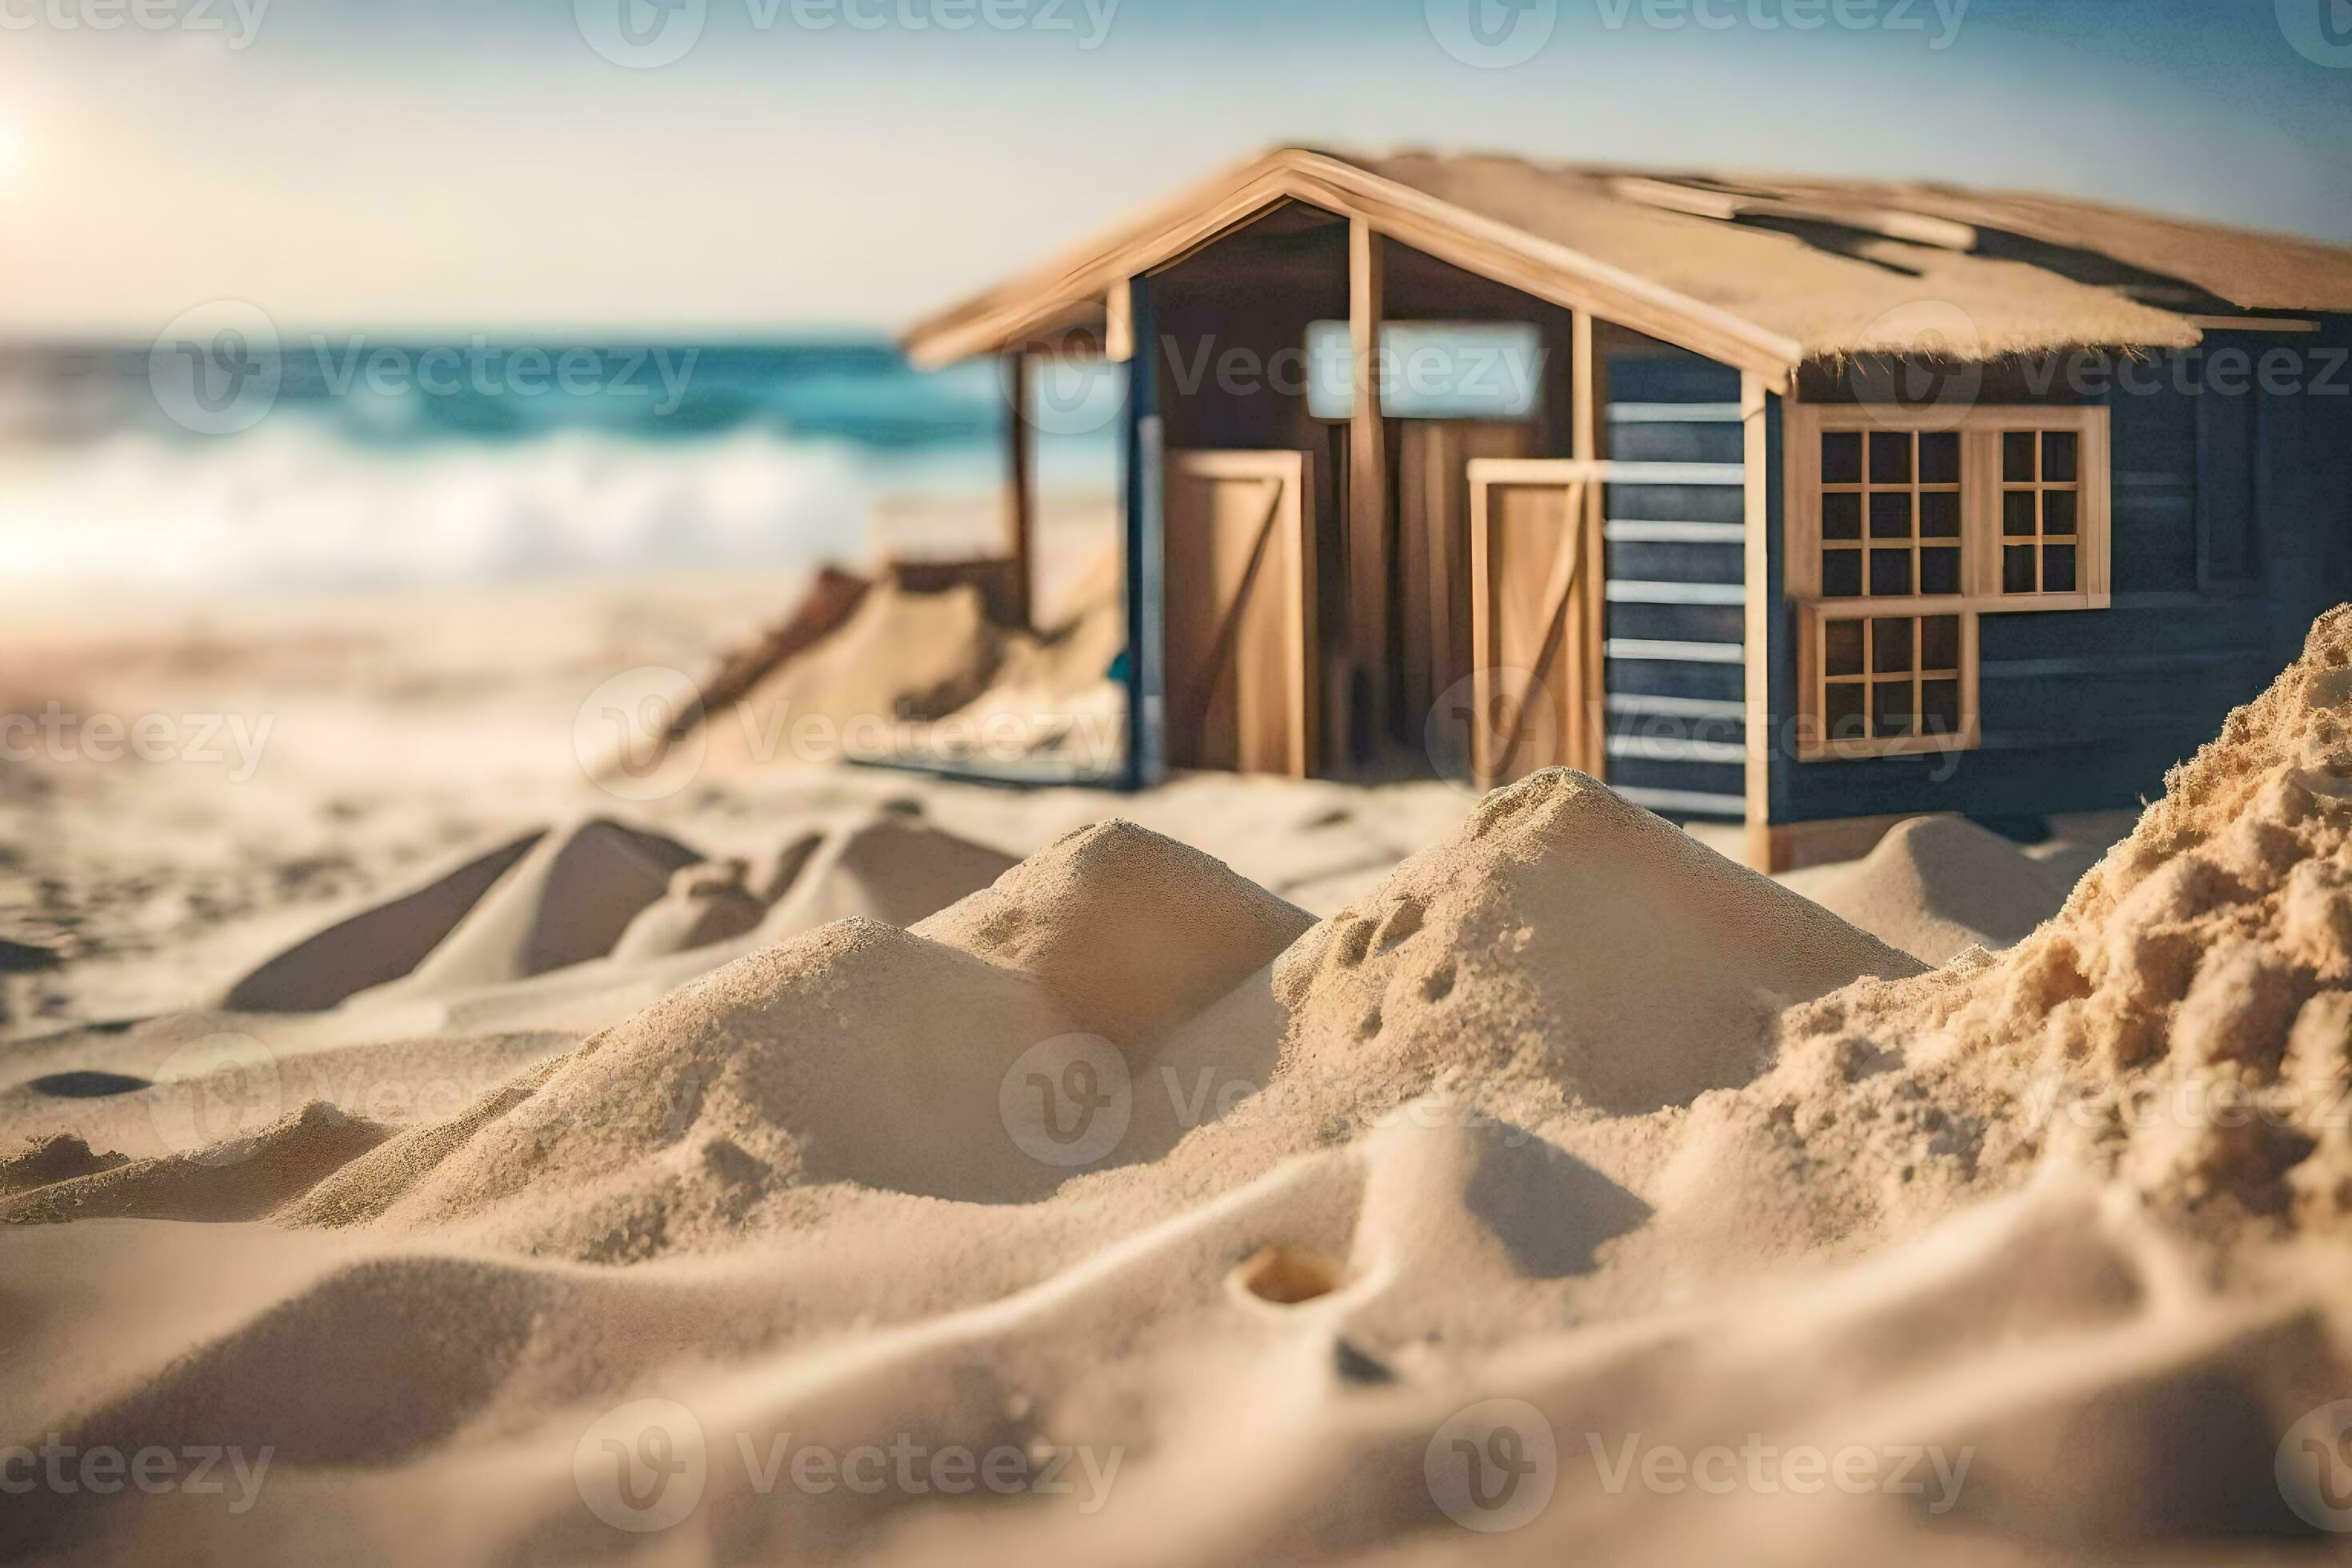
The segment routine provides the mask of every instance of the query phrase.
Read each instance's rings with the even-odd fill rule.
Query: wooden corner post
[[[1362,217],[1350,219],[1349,293],[1353,392],[1349,446],[1349,618],[1350,661],[1362,689],[1365,734],[1358,745],[1366,761],[1388,729],[1388,590],[1391,573],[1384,416],[1381,405],[1379,352],[1384,284],[1383,240]]]
[[[1581,487],[1581,514],[1568,521],[1580,531],[1580,607],[1574,624],[1576,644],[1563,650],[1563,664],[1576,672],[1569,682],[1580,710],[1571,716],[1569,753],[1576,766],[1596,778],[1605,779],[1607,769],[1604,673],[1604,484],[1597,480]],[[1605,361],[1598,345],[1595,319],[1589,310],[1579,310],[1571,320],[1570,457],[1579,461],[1598,462],[1606,457],[1604,412],[1608,395]]]
[[[1002,367],[1009,407],[1004,530],[1004,552],[1010,582],[1009,612],[1016,626],[1025,629],[1033,626],[1034,491],[1033,395],[1030,383],[1034,363],[1031,354],[1016,349],[1004,356]]]

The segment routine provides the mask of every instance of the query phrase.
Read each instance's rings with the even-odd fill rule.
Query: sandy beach
[[[2306,1561],[2335,1496],[2294,1432],[2346,1390],[2347,1137],[2352,620],[2344,616],[2140,818],[2086,819],[2025,847],[1953,818],[1907,823],[1864,859],[1765,879],[1577,773],[1551,771],[1495,794],[1197,775],[1149,794],[985,788],[860,767],[706,758],[660,794],[589,781],[573,720],[614,670],[687,667],[792,587],[738,579],[459,598],[422,635],[415,605],[163,607],[101,651],[63,617],[22,634],[28,680],[70,667],[80,713],[220,715],[215,758],[41,759],[6,772],[7,1039],[0,1048],[0,1480],[58,1470],[0,1505],[0,1555],[91,1562],[1094,1561],[2020,1562],[2103,1557]]]

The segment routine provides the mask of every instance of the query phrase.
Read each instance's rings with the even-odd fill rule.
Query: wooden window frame
[[[1799,645],[1799,700],[1798,759],[1805,762],[1912,755],[1974,750],[1980,744],[1979,615],[1961,598],[1947,596],[1938,598],[1835,600],[1806,605],[1802,610]],[[1948,732],[1880,738],[1834,740],[1827,734],[1825,691],[1832,679],[1827,675],[1826,628],[1832,622],[1908,619],[1916,623],[1933,616],[1956,616],[1960,641],[1958,668],[1951,672],[1959,685],[1959,727]],[[1915,633],[1911,677],[1915,690],[1931,673],[1921,668],[1924,640]],[[1836,678],[1839,684],[1857,681],[1868,689],[1870,674],[1856,678]],[[1865,671],[1869,656],[1869,637],[1865,632]]]
[[[2109,608],[2111,472],[2108,410],[2103,406],[1998,405],[1910,420],[1877,405],[1790,404],[1782,427],[1786,472],[1784,578],[1790,598],[1827,607],[1922,614],[1928,604],[1948,604],[1990,614]],[[1867,588],[1869,529],[1867,496],[1873,487],[1868,480],[1868,434],[1958,432],[1960,437],[1961,580],[1958,595],[1917,595],[1919,543],[1915,501],[1912,596],[1822,596],[1821,437],[1835,430],[1864,435],[1864,584]],[[2001,436],[2011,431],[2070,431],[2077,437],[2076,590],[2069,593],[2006,594],[2001,591],[2002,505]],[[1912,490],[1920,489],[1915,440]]]

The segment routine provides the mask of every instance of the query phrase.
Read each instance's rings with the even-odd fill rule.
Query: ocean
[[[123,582],[191,587],[341,591],[664,569],[800,565],[866,554],[877,508],[991,497],[1002,484],[1009,396],[993,363],[919,373],[885,339],[827,335],[758,342],[588,344],[242,332],[233,325],[163,344],[0,346],[0,577]],[[1044,495],[1107,495],[1115,484],[1121,373],[1108,365],[1041,372],[1036,468]]]

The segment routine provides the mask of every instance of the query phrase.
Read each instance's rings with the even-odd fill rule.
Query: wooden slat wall
[[[2168,355],[2135,379],[2144,391],[2108,393],[2113,437],[2112,609],[1981,616],[1981,747],[1953,755],[1779,765],[1771,815],[1776,823],[1939,810],[1986,816],[2027,816],[2129,806],[2161,791],[2164,772],[2215,735],[2231,708],[2257,695],[2297,652],[2313,616],[2352,594],[2352,392],[2219,390],[2196,370],[2192,358],[2233,346],[2258,359],[2277,339],[2217,332],[2181,366]],[[2352,320],[2337,317],[2296,343],[2317,375],[2325,356],[2352,345]]]
[[[1670,816],[1738,818],[1744,815],[1744,489],[1739,482],[1746,458],[1738,412],[1742,381],[1738,370],[1617,331],[1599,334],[1612,414],[1600,435],[1612,463],[1709,464],[1729,483],[1712,485],[1613,480],[1603,489],[1602,550],[1606,580],[1602,637],[1608,781],[1630,798]]]

